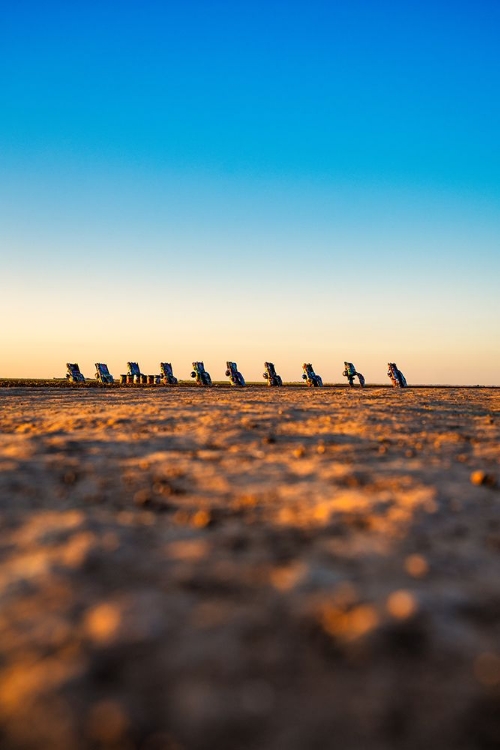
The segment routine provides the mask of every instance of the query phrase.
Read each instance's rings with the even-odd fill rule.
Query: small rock
[[[386,606],[388,611],[395,619],[402,620],[406,619],[414,615],[418,608],[417,602],[414,596],[410,591],[404,590],[396,590],[387,598]]]
[[[489,652],[486,652],[479,654],[474,663],[474,673],[478,681],[484,685],[490,687],[495,686],[500,684],[500,656],[497,654]]]
[[[408,556],[405,560],[404,566],[407,573],[413,577],[418,578],[422,578],[427,574],[429,570],[429,566],[427,560],[421,555],[417,554],[413,554]]]
[[[497,477],[493,474],[485,472],[481,470],[477,470],[471,473],[470,478],[471,483],[476,486],[484,486],[488,487],[493,488],[497,487],[498,482]]]

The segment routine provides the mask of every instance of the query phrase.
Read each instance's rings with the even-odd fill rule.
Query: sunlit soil
[[[251,389],[154,388],[106,389],[2,388],[0,396],[0,748],[191,750],[256,748],[264,750],[341,749],[484,749],[500,746],[500,389]]]

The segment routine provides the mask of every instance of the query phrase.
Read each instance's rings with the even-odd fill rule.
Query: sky
[[[369,382],[387,383],[387,361],[395,361],[410,383],[500,385],[500,4],[495,0],[478,2],[365,0],[140,1],[17,2],[0,6],[0,377],[64,377],[66,361],[77,361],[85,375],[93,377],[95,361],[106,362],[114,376],[126,371],[126,361],[139,361],[143,373],[158,373],[160,361],[171,361],[179,378],[188,378],[193,360],[203,360],[214,379],[224,379],[225,360],[236,361],[247,380],[262,379],[263,361],[273,361],[285,380],[300,380],[302,362],[310,361],[327,382],[340,382],[344,359],[353,362]]]

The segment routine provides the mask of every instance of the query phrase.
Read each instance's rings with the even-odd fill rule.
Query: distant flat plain
[[[349,748],[355,749],[492,748],[500,742],[500,389],[479,388],[309,388],[71,387],[52,388],[39,380],[32,389],[12,380],[1,382],[0,403],[0,743],[3,748],[131,748],[161,750]]]

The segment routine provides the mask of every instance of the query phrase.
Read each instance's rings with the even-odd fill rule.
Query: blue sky
[[[0,9],[0,252],[4,285],[0,308],[9,325],[0,332],[0,376],[49,376],[61,374],[66,360],[77,360],[89,375],[96,360],[107,361],[117,374],[128,359],[140,359],[144,370],[156,371],[160,360],[171,360],[182,378],[194,359],[204,359],[215,378],[222,375],[225,359],[237,359],[246,377],[260,377],[264,359],[274,359],[285,378],[299,379],[301,361],[311,360],[327,380],[338,380],[344,359],[352,360],[371,381],[384,382],[386,361],[396,360],[411,382],[500,383],[498,280],[500,276],[500,5],[495,2],[208,2],[21,2]]]

